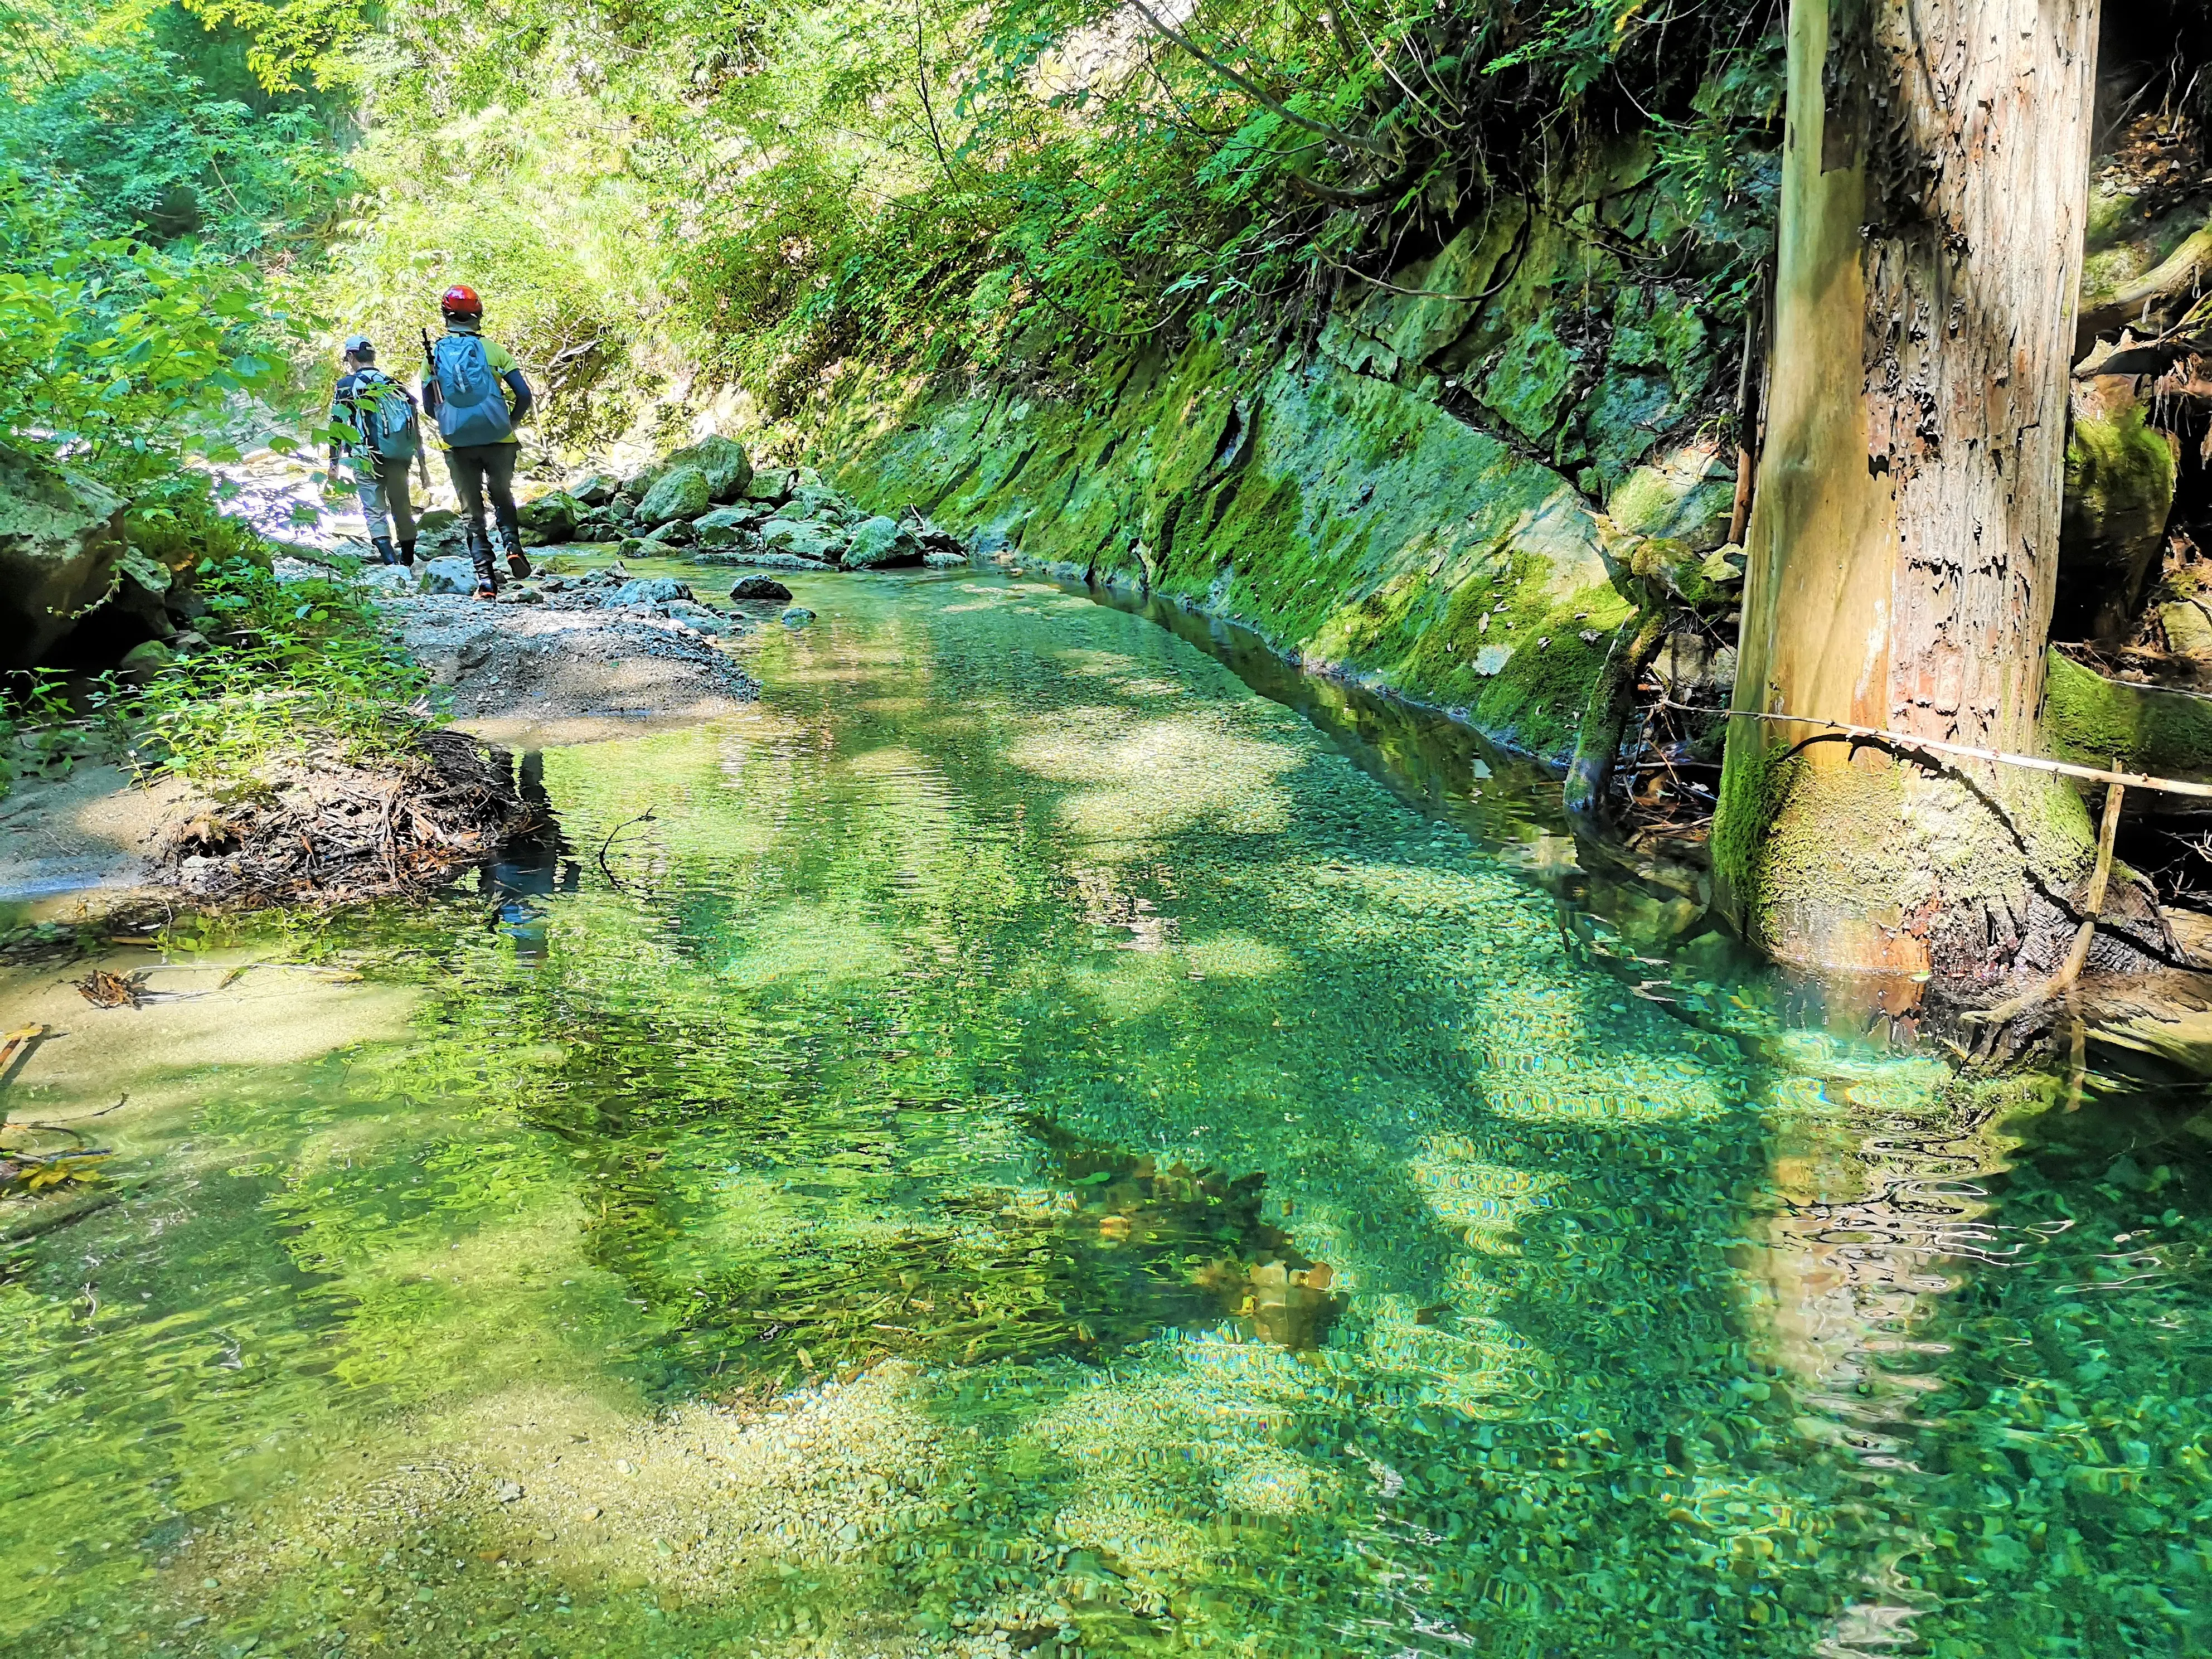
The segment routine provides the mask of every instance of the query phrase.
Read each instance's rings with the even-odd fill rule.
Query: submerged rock
[[[802,606],[793,606],[782,612],[780,619],[785,627],[795,629],[803,628],[815,619],[815,613],[811,610]]]

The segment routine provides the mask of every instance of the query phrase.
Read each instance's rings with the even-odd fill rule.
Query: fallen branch
[[[1662,699],[1662,706],[1709,716],[1717,714],[1783,724],[1801,725],[1910,750],[1914,749],[2034,769],[2077,779],[2212,799],[2212,785],[2084,766],[2051,759],[1923,738],[1891,730],[1820,719],[1744,709],[1703,708]]]
[[[607,862],[607,854],[616,839],[625,830],[638,824],[654,820],[653,809],[649,806],[643,813],[618,825],[608,835],[597,856],[598,866],[614,886],[625,892],[631,890],[619,878],[615,876]]]

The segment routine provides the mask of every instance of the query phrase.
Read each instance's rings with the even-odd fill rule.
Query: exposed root
[[[428,892],[530,827],[533,813],[517,792],[506,754],[455,731],[437,731],[421,738],[415,753],[399,760],[364,765],[317,753],[277,763],[248,788],[198,814],[170,835],[156,859],[156,870],[203,905],[257,906],[277,903],[331,903]]]

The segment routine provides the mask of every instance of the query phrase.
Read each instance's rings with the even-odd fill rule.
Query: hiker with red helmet
[[[515,429],[533,407],[534,395],[512,354],[481,337],[482,302],[473,288],[455,283],[441,298],[446,334],[433,345],[425,334],[426,370],[422,384],[423,408],[434,416],[450,477],[468,520],[468,544],[476,574],[476,597],[491,600],[498,591],[491,532],[495,530],[511,573],[519,580],[532,574],[523,552],[512,483],[520,448]],[[487,530],[487,498],[494,525]]]

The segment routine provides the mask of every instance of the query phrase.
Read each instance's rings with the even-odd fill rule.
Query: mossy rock
[[[706,477],[711,499],[715,503],[730,503],[743,498],[753,477],[753,467],[745,449],[736,441],[718,434],[712,434],[668,456],[665,463],[670,468],[695,467]]]
[[[682,465],[671,468],[656,480],[639,502],[635,516],[638,524],[653,528],[678,520],[690,520],[702,515],[714,505],[711,485],[704,471],[696,466]]]
[[[1615,487],[1607,501],[1607,515],[1617,528],[1634,535],[1677,540],[1700,555],[1723,545],[1733,510],[1735,486],[1735,469],[1712,446],[1685,446],[1634,469]]]
[[[2041,749],[2048,756],[2084,765],[2130,770],[2192,781],[2212,781],[2212,698],[2108,679],[2053,651],[2048,654],[2046,693],[2040,724]]]
[[[2136,596],[2160,552],[2176,491],[2177,459],[2167,436],[2148,425],[2145,407],[2130,398],[2116,408],[2085,407],[2078,396],[2067,448],[2055,624],[2063,637],[2112,637],[2124,631],[2131,618]]]

